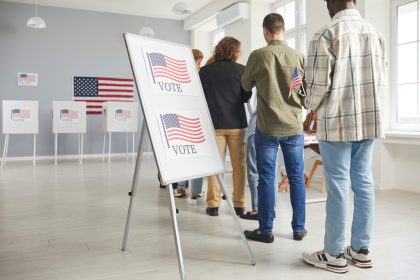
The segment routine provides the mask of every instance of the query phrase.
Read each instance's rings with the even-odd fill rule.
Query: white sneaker
[[[325,269],[332,272],[339,273],[345,273],[349,271],[348,265],[343,253],[336,257],[332,256],[323,250],[318,252],[312,253],[303,253],[302,256],[303,260],[307,263],[319,268]]]
[[[369,250],[363,248],[358,251],[354,251],[351,247],[352,246],[349,246],[345,248],[344,252],[345,258],[351,261],[356,266],[360,268],[371,268],[373,265],[372,261],[369,255]]]

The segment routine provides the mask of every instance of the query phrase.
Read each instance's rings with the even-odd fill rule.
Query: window
[[[419,70],[420,54],[420,45],[419,36],[420,32],[419,5],[419,1],[409,1],[394,1],[393,19],[394,23],[393,42],[393,61],[392,65],[393,81],[393,100],[391,108],[393,112],[392,119],[392,128],[400,130],[420,131],[420,95],[419,91],[420,85],[420,74]]]
[[[274,11],[282,15],[285,21],[286,32],[285,33],[285,39],[289,46],[304,54],[306,53],[306,0],[282,0],[274,4]]]
[[[217,29],[217,30],[213,32],[212,37],[212,43],[213,49],[219,42],[219,41],[225,37],[225,33],[223,29]]]

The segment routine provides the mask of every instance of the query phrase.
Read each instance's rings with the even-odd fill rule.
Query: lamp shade
[[[39,29],[46,28],[46,24],[45,22],[42,18],[35,16],[36,17],[31,17],[27,22],[27,26],[31,28],[35,28]]]
[[[185,2],[177,2],[173,7],[172,9],[173,13],[177,14],[178,15],[187,15],[192,13],[188,6]]]

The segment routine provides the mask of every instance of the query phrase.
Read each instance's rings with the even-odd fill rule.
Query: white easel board
[[[53,133],[86,133],[86,107],[85,103],[81,102],[65,101],[53,101]]]
[[[138,129],[138,102],[103,102],[103,128],[105,132],[136,132]]]
[[[38,134],[39,129],[38,116],[38,101],[33,101],[3,100],[3,134]]]
[[[124,35],[138,91],[141,106],[144,113],[157,163],[160,171],[163,184],[169,184],[174,182],[223,173],[224,167],[220,155],[213,126],[197,70],[195,66],[191,48],[187,46],[126,33]]]

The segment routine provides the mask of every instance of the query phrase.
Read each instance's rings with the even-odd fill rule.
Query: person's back
[[[318,139],[332,141],[356,141],[364,139],[378,138],[383,136],[382,122],[383,118],[380,105],[386,82],[386,63],[384,47],[385,43],[383,38],[374,27],[362,18],[356,9],[345,9],[335,15],[330,24],[325,27],[315,34],[309,49],[308,58],[308,69],[306,76],[306,81],[314,94],[309,96],[307,102],[309,107],[314,110],[318,110]],[[329,59],[319,53],[310,52],[315,50],[314,43],[326,47],[332,45],[330,56],[334,56],[334,70],[330,76],[331,67],[325,60]],[[310,71],[317,68],[317,72]],[[332,85],[331,89],[326,87]]]

